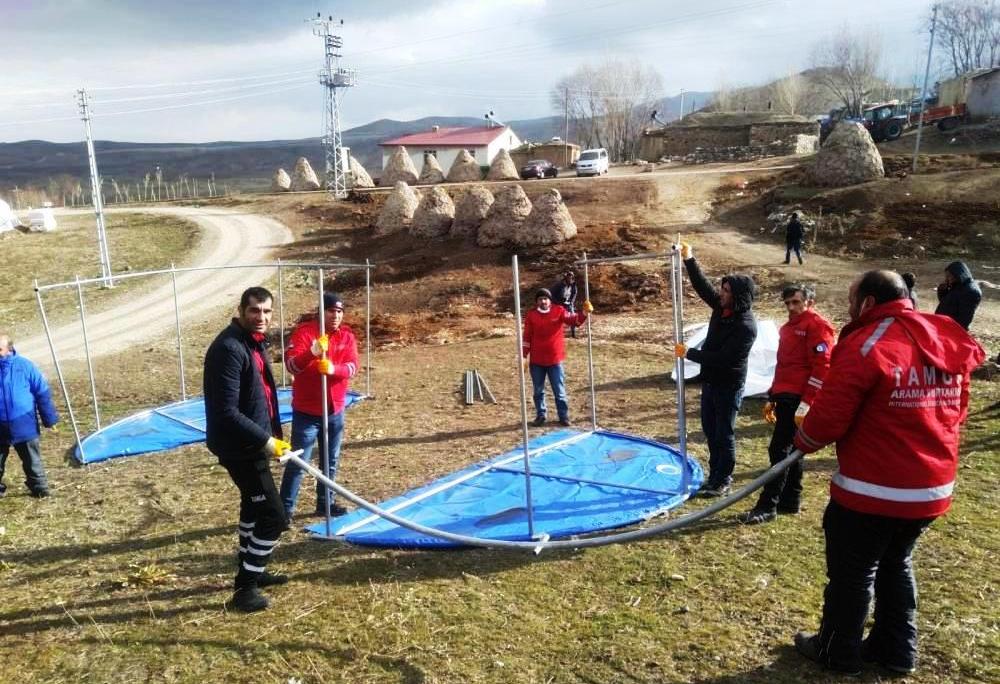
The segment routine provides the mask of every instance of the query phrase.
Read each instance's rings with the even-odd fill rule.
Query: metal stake
[[[52,357],[69,416],[73,427],[74,435],[80,452],[81,460],[86,461],[78,425],[70,401],[68,391],[58,358],[57,352],[53,342],[50,329],[38,285],[37,279],[35,279],[34,284],[36,299],[46,336],[49,344]]]
[[[598,429],[597,422],[597,409],[596,400],[595,377],[592,342],[591,316],[588,314],[586,321],[588,360],[588,368],[590,389],[591,407],[591,417],[592,429],[596,431]],[[589,265],[587,262],[587,253],[583,251],[585,301],[590,301],[589,282]]]
[[[534,538],[534,528],[531,489],[531,474],[529,440],[526,397],[526,383],[524,375],[524,365],[522,361],[523,338],[522,318],[521,314],[518,258],[515,253],[512,257],[513,287],[516,325],[517,361],[517,370],[519,379],[524,457],[523,459],[525,476],[526,506],[529,536]]]
[[[371,397],[372,360],[371,357],[372,350],[371,339],[371,269],[370,260],[366,259],[365,275],[366,281],[366,353],[366,389],[365,393],[367,397]]]
[[[322,429],[321,433],[322,463],[322,471],[326,478],[330,479],[329,444],[329,433],[328,378],[325,373],[321,373],[321,391],[323,399],[322,408]],[[321,267],[318,271],[318,295],[319,299],[318,312],[319,330],[321,338],[326,334],[325,321],[324,294],[324,276],[323,271]],[[330,537],[330,488],[324,484],[324,494],[322,504],[324,508],[325,528],[326,536]],[[327,358],[324,350],[322,358]]]
[[[87,363],[95,418],[97,430],[101,430],[101,423],[96,388],[95,376],[90,351],[86,321],[83,293],[79,280],[79,275],[76,275],[78,300],[85,354]]]
[[[277,262],[278,292],[279,333],[281,342],[280,359],[281,357],[281,383],[282,387],[287,387],[287,382],[285,360],[285,345],[284,326],[283,303],[283,284],[281,259],[279,258]]]
[[[179,305],[177,287],[177,279],[175,266],[172,262],[171,270],[175,315],[175,325],[176,331],[181,395],[182,400],[186,400],[186,392],[185,373],[183,353]]]
[[[680,236],[678,235],[678,248],[672,256],[671,265],[671,293],[673,302],[674,334],[675,345],[684,343],[683,330],[683,264],[680,249]],[[685,358],[676,358],[675,363],[678,421],[678,443],[681,454],[687,457],[686,410],[685,377]]]

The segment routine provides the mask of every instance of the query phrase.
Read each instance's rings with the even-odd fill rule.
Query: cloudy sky
[[[336,2],[299,1],[201,0],[0,0],[4,45],[0,61],[0,143],[36,138],[69,143],[84,138],[74,92],[84,86],[91,95],[95,138],[145,142],[288,139],[321,135],[323,92],[315,77],[323,58],[322,40],[313,36],[306,18],[333,14],[344,42],[342,66],[358,70],[358,84],[344,96],[343,128],[382,118],[405,120],[434,115],[480,116],[491,108],[501,120],[552,115],[550,92],[555,82],[583,64],[621,57],[648,63],[661,74],[665,95],[764,82],[810,66],[814,44],[846,25],[853,30],[878,32],[884,47],[885,75],[905,85],[923,72],[927,39],[925,27],[931,0],[351,0]]]

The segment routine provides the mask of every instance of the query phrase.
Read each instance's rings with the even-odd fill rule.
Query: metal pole
[[[365,335],[366,341],[365,345],[366,363],[366,386],[365,395],[371,397],[371,389],[372,367],[371,352],[372,348],[371,341],[371,268],[369,259],[366,259],[366,267],[365,271],[366,285],[366,330]]]
[[[678,249],[675,253],[671,263],[672,275],[672,291],[674,322],[674,335],[675,345],[684,343],[683,330],[683,262],[681,258],[679,236],[678,237]],[[675,363],[675,369],[677,393],[678,429],[678,443],[680,452],[685,456],[687,455],[686,406],[685,381],[685,358],[676,358]]]
[[[935,4],[933,8],[932,23],[923,87],[921,92],[920,107],[918,126],[912,163],[911,173],[916,173],[918,164],[918,156],[921,142],[926,96],[934,42],[934,38],[936,27],[936,18],[939,7]]]
[[[329,429],[328,378],[325,373],[321,373],[322,413],[321,441],[322,457],[322,471],[326,478],[330,478],[329,445]],[[324,299],[324,275],[322,267],[318,272],[318,315],[319,331],[322,338],[326,333]],[[324,486],[322,504],[324,508],[325,528],[326,536],[330,537],[330,490],[329,486]],[[322,358],[327,358],[324,350]]]
[[[520,392],[524,461],[526,499],[526,506],[529,536],[534,538],[534,527],[531,488],[531,474],[529,440],[526,397],[526,384],[524,374],[523,351],[523,333],[520,300],[519,271],[518,260],[516,253],[512,257],[513,289],[516,325],[517,365],[520,388]]]
[[[597,412],[596,399],[595,378],[593,357],[591,316],[588,314],[586,321],[588,360],[588,368],[590,389],[591,407],[591,415],[592,429],[596,431],[598,429],[597,422]],[[590,301],[589,282],[589,265],[587,262],[587,254],[583,251],[584,269],[584,279],[585,301]]]
[[[68,391],[58,358],[55,346],[53,342],[50,329],[38,285],[37,278],[34,281],[36,299],[48,343],[57,375],[73,428],[75,438],[80,452],[81,460],[85,462],[85,456],[78,426],[70,401]]]
[[[176,331],[180,384],[181,396],[182,400],[186,400],[186,387],[184,361],[182,343],[181,327],[177,286],[177,279],[175,266],[172,262],[171,267],[172,286],[175,312],[175,327]]]
[[[89,160],[92,196],[92,202],[96,217],[99,255],[103,279],[105,287],[114,287],[109,249],[107,243],[106,225],[103,210],[103,200],[101,190],[101,182],[97,167],[92,135],[91,124],[87,94],[85,89],[80,89],[78,93],[82,119],[85,123],[86,145]]]
[[[76,276],[78,300],[85,353],[88,369],[95,418],[97,430],[101,430],[101,423],[96,388],[95,376],[90,351],[86,321],[84,302],[82,287],[79,282],[79,276]]]
[[[285,359],[285,345],[284,326],[283,303],[283,284],[281,259],[279,258],[277,262],[278,294],[279,332],[281,343],[280,357],[281,359],[281,386],[286,387],[287,383]]]

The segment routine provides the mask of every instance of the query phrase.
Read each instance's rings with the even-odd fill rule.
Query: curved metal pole
[[[590,389],[591,409],[591,418],[592,428],[595,432],[598,428],[597,421],[597,412],[594,363],[593,357],[591,316],[588,314],[586,321],[588,359],[588,373]],[[585,301],[590,301],[589,280],[589,265],[587,262],[587,253],[583,251],[584,271],[584,279]]]
[[[79,276],[76,276],[77,286],[78,301],[85,354],[87,364],[96,424],[97,430],[101,430],[101,422],[97,397],[95,376],[90,351],[82,287],[79,281]]]
[[[177,278],[175,266],[172,262],[171,271],[175,316],[175,324],[177,340],[177,346],[179,367],[180,385],[182,400],[186,400],[186,388],[184,362],[182,343],[181,327],[177,286]]]
[[[81,461],[85,461],[85,456],[78,425],[70,401],[68,391],[59,361],[55,346],[53,342],[50,329],[41,296],[41,292],[38,287],[37,278],[34,283],[36,298],[46,337],[50,347],[50,351],[67,409],[72,425],[77,445],[80,450]]]
[[[325,373],[321,373],[322,413],[321,438],[322,468],[325,478],[329,480],[330,471],[329,452],[329,423],[328,388],[328,378]],[[319,331],[322,338],[326,333],[324,299],[324,273],[322,267],[318,272],[318,315]],[[328,487],[324,489],[323,501],[326,535],[330,537],[330,491]],[[327,358],[325,350],[322,358]]]
[[[280,352],[281,364],[281,387],[287,387],[287,380],[285,360],[285,337],[284,333],[283,296],[283,273],[281,260],[280,257],[277,261],[278,297],[279,331],[281,348]]]
[[[371,269],[370,260],[366,258],[366,267],[365,271],[366,285],[366,321],[365,326],[366,348],[365,352],[366,358],[366,389],[365,393],[367,397],[371,397],[372,364],[371,323]]]
[[[529,440],[526,397],[526,383],[524,375],[523,351],[523,333],[520,300],[519,271],[518,260],[516,253],[512,258],[513,289],[516,325],[517,365],[520,388],[520,395],[523,441],[526,502],[526,506],[529,536],[534,538],[534,526],[531,490],[531,474]]]

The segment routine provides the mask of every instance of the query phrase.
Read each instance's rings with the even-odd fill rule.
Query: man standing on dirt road
[[[756,292],[755,284],[749,276],[735,274],[723,277],[718,292],[707,279],[694,258],[691,245],[683,243],[680,249],[692,285],[701,298],[712,310],[706,338],[701,349],[688,349],[682,344],[676,344],[676,355],[700,364],[702,381],[701,420],[710,453],[708,477],[697,495],[706,498],[725,496],[729,490],[735,465],[735,422],[741,404],[748,368],[748,356],[758,333],[752,307]]]
[[[804,229],[800,221],[797,213],[793,213],[786,227],[786,253],[784,263],[790,265],[790,260],[791,252],[794,251],[800,265],[804,264],[801,252],[804,233]]]
[[[969,329],[982,298],[982,290],[973,278],[971,271],[963,261],[954,261],[945,268],[945,280],[937,287],[937,293],[939,304],[935,313],[951,317],[965,329]]]
[[[44,498],[49,496],[48,483],[41,458],[40,445],[39,415],[43,425],[53,431],[58,420],[58,414],[52,401],[48,385],[40,370],[29,359],[18,355],[8,334],[0,332],[0,497],[5,495],[7,488],[2,482],[7,458],[12,445],[21,460],[26,484],[32,497]]]
[[[775,426],[769,446],[769,459],[772,466],[784,460],[797,428],[807,414],[817,392],[821,389],[829,367],[835,334],[834,327],[815,308],[815,290],[801,283],[784,287],[782,298],[788,313],[788,321],[780,328],[775,373],[764,410],[764,419]],[[739,519],[746,524],[758,524],[774,520],[778,513],[795,514],[799,512],[802,487],[802,459],[794,462],[786,471],[763,487],[755,506]]]
[[[968,410],[970,374],[986,355],[981,347],[962,327],[947,317],[914,311],[903,279],[892,271],[868,271],[853,282],[849,294],[851,320],[841,332],[824,385],[794,438],[795,447],[808,454],[835,442],[838,468],[832,476],[829,501],[823,521],[826,543],[827,584],[819,633],[798,633],[793,641],[799,653],[831,670],[858,675],[864,662],[875,662],[897,673],[910,673],[916,669],[917,647],[916,609],[917,591],[911,556],[921,532],[949,508],[956,479],[960,429]],[[866,639],[862,639],[872,594],[875,601],[873,626]]]
[[[542,288],[536,292],[536,306],[527,313],[523,324],[522,351],[523,359],[528,365],[533,387],[533,400],[537,417],[530,423],[537,428],[545,424],[547,413],[544,392],[545,381],[547,377],[554,395],[560,426],[570,426],[568,395],[565,388],[565,372],[562,363],[565,357],[564,325],[581,325],[594,308],[589,301],[584,301],[582,311],[575,314],[552,302],[552,294],[548,289]]]
[[[276,385],[271,371],[267,348],[267,333],[273,313],[271,292],[261,287],[252,287],[242,293],[237,316],[214,340],[206,353],[204,365],[204,396],[206,415],[206,444],[217,457],[241,493],[238,531],[238,570],[234,583],[235,591],[229,606],[239,611],[252,612],[266,609],[268,601],[258,588],[287,582],[287,576],[268,573],[266,567],[270,556],[288,523],[271,473],[269,461],[291,448],[282,438]]]

